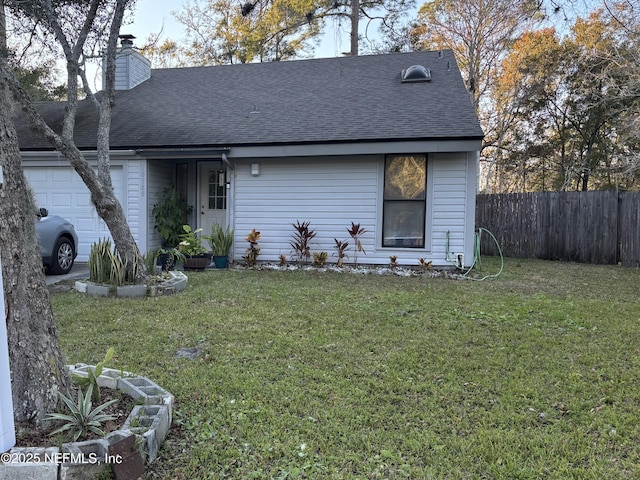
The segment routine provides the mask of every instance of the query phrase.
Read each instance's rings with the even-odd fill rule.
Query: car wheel
[[[72,242],[67,238],[64,237],[57,240],[52,257],[52,263],[50,267],[51,273],[59,275],[68,273],[72,268],[74,261],[74,248]]]

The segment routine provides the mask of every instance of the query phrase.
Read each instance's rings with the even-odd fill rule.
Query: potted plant
[[[218,224],[214,224],[212,227],[211,235],[205,236],[211,247],[213,254],[213,261],[217,269],[218,268],[226,268],[228,263],[229,253],[233,242],[234,234],[234,230],[229,228],[223,229],[222,226]]]
[[[155,227],[162,241],[162,247],[169,248],[176,247],[180,241],[180,236],[183,232],[183,226],[187,221],[188,216],[192,213],[193,207],[189,205],[183,195],[172,186],[170,186],[157,193],[158,201],[151,210],[155,220]]]
[[[157,196],[158,200],[152,210],[152,214],[155,220],[155,227],[161,239],[161,247],[164,251],[159,253],[158,260],[158,264],[165,270],[169,269],[168,263],[176,263],[179,259],[177,247],[181,240],[180,236],[184,233],[183,227],[193,210],[192,206],[188,205],[186,199],[172,185],[159,192]]]
[[[185,256],[177,247],[167,248],[160,247],[153,251],[150,251],[149,256],[150,254],[149,264],[147,264],[147,270],[152,273],[159,266],[161,271],[165,271],[174,270],[178,264],[184,264]]]
[[[182,225],[183,232],[180,236],[180,242],[178,246],[179,251],[185,256],[184,263],[185,269],[197,269],[201,270],[207,267],[209,263],[210,256],[207,250],[202,243],[203,237],[198,234],[203,230],[200,228],[194,230],[188,225]]]

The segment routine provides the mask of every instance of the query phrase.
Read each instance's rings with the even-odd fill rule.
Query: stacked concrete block
[[[172,394],[145,377],[132,377],[119,378],[118,389],[147,405],[152,405],[156,404],[168,406],[169,424],[172,420],[172,410],[174,402],[174,398]]]
[[[142,456],[149,464],[157,458],[159,449],[167,436],[172,420],[172,412],[174,401],[173,395],[146,377],[137,376],[114,369],[104,368],[101,375],[95,379],[101,388],[109,388],[121,390],[139,402],[131,411],[122,429],[110,433],[103,439],[80,442],[63,443],[62,448],[15,448],[4,454],[0,463],[0,480],[22,480],[26,479],[51,480],[76,480],[92,478],[108,469],[120,467],[121,457],[111,458],[109,450],[124,439],[135,435],[135,455]],[[67,365],[71,374],[87,378],[89,370],[95,371],[95,366],[85,364]]]
[[[62,461],[60,465],[60,480],[83,480],[89,478],[95,478],[99,475],[111,470],[111,466],[108,458],[108,442],[102,439],[80,442],[74,442],[62,444]]]
[[[4,480],[23,480],[27,479],[54,480],[58,480],[58,469],[60,454],[60,450],[56,447],[44,448],[26,447],[24,448],[13,448],[8,452],[2,454],[2,463],[0,463],[0,478]]]
[[[113,296],[125,298],[136,298],[150,296],[168,295],[182,291],[187,287],[188,278],[183,272],[177,271],[168,271],[169,278],[157,285],[126,285],[117,287],[106,285],[98,284],[85,280],[75,282],[75,289],[80,293],[84,293],[88,295],[104,297]]]
[[[143,441],[141,446],[144,455],[149,463],[154,461],[158,454],[159,448],[163,442],[169,430],[170,422],[169,408],[165,405],[139,405],[134,408],[127,419],[123,428],[141,436]]]

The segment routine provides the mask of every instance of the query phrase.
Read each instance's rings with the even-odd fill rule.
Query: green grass
[[[175,422],[158,459],[143,478],[203,479],[207,478],[440,479],[593,479],[640,478],[640,387],[640,269],[508,259],[502,276],[484,282],[311,272],[217,271],[189,274],[189,289],[175,296],[140,300],[87,298],[74,292],[54,294],[52,298],[64,352],[70,362],[99,362],[112,345],[119,359],[112,364],[150,377],[176,396]],[[177,348],[200,347],[204,353],[195,360],[175,358]],[[485,260],[485,271],[498,270],[496,259]]]

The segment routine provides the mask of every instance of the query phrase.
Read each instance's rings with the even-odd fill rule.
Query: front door
[[[221,225],[223,229],[226,228],[227,210],[226,170],[223,170],[221,162],[204,162],[199,165],[200,193],[199,212],[199,226],[203,229],[202,233],[210,236],[212,227],[216,223]]]

